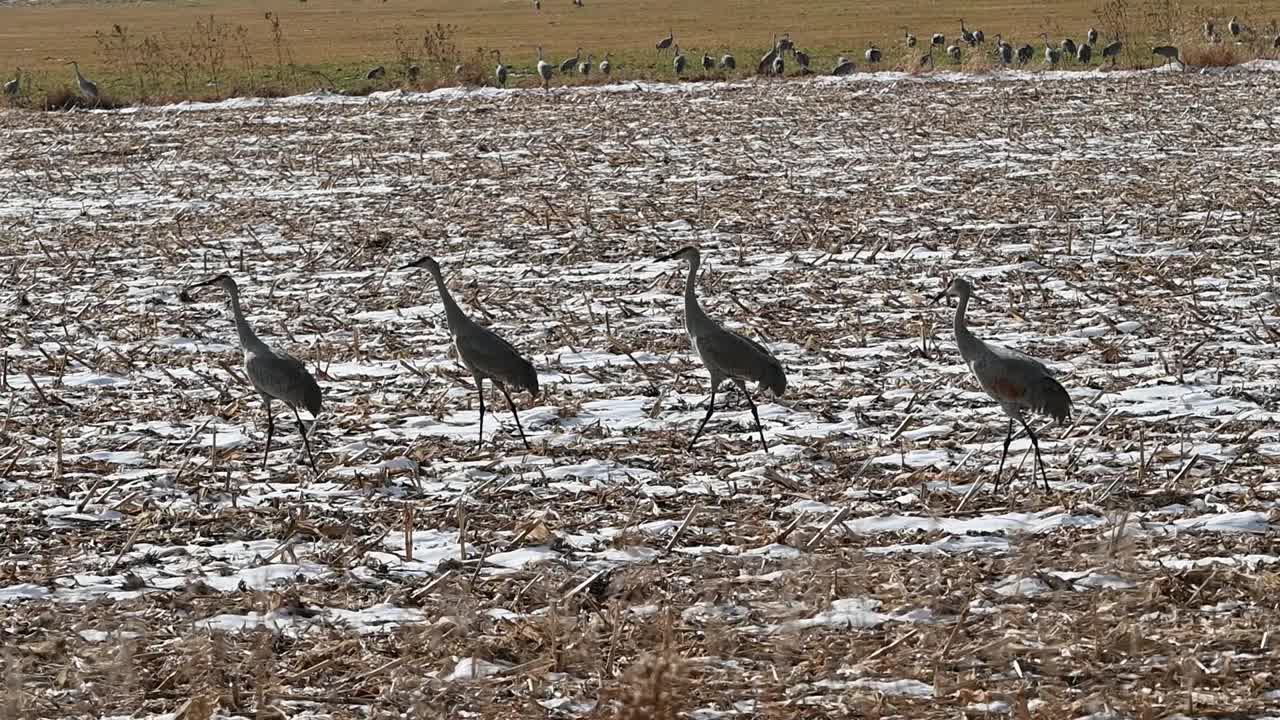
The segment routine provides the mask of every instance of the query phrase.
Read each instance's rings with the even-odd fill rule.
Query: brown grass
[[[1194,46],[1181,50],[1181,58],[1191,67],[1226,67],[1238,65],[1249,60],[1252,56],[1245,55],[1239,47],[1226,43],[1214,43]]]

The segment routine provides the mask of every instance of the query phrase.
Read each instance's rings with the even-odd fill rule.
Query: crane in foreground
[[[78,67],[78,62],[72,61],[77,80],[79,90],[82,95],[96,100],[99,96],[99,92],[97,84],[82,75]]]
[[[510,344],[491,330],[478,324],[465,314],[452,298],[442,276],[439,264],[431,256],[425,256],[399,269],[422,268],[428,270],[434,279],[445,310],[446,321],[462,364],[472,373],[479,397],[479,445],[483,445],[483,423],[485,412],[483,381],[486,377],[496,386],[507,400],[526,450],[530,447],[518,417],[518,412],[506,387],[528,390],[535,398],[540,391],[535,367]]]
[[[266,470],[274,428],[272,409],[273,400],[283,401],[294,413],[312,469],[316,472],[316,466],[310,446],[306,427],[299,414],[299,407],[306,409],[315,417],[320,414],[322,407],[321,389],[303,362],[283,352],[273,350],[257,337],[245,318],[240,304],[238,287],[233,278],[224,273],[208,280],[187,286],[180,295],[185,301],[190,299],[190,290],[215,284],[228,295],[235,325],[244,356],[245,373],[253,387],[261,396],[267,415],[267,432],[262,469]]]
[[[711,394],[708,403],[707,411],[689,445],[691,451],[714,411],[714,401],[717,388],[726,380],[732,380],[738,387],[748,402],[764,451],[768,451],[757,409],[746,387],[746,381],[756,382],[759,389],[771,391],[777,397],[785,392],[787,382],[782,364],[762,345],[724,327],[705,314],[698,301],[695,293],[697,275],[700,265],[700,253],[696,247],[688,246],[660,258],[658,262],[682,258],[690,263],[684,291],[685,315],[685,327],[692,346],[710,375]]]
[[[1027,410],[1051,416],[1061,424],[1070,418],[1072,407],[1071,397],[1045,365],[1038,360],[1015,350],[998,345],[986,343],[974,336],[967,327],[966,312],[973,288],[966,279],[957,277],[932,301],[936,303],[946,297],[958,298],[954,321],[954,331],[959,352],[984,392],[997,401],[1010,419],[994,487],[998,490],[1002,471],[1014,433],[1014,420],[1020,423],[1032,442],[1036,465],[1040,469],[1046,491],[1050,490],[1036,434],[1023,416]]]

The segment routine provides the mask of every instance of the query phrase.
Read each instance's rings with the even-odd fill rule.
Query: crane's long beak
[[[946,297],[949,293],[945,290],[931,299],[930,305],[936,305],[940,301]]]
[[[657,258],[652,262],[662,262],[670,260],[675,259],[684,251],[681,249],[669,254]]]
[[[416,268],[418,266],[414,263],[409,263],[409,264],[396,268],[398,270],[404,270]]]

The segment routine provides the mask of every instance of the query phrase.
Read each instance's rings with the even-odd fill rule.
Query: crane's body
[[[684,291],[685,327],[692,346],[710,375],[711,391],[707,411],[689,445],[691,451],[714,411],[714,401],[717,388],[726,380],[734,382],[746,397],[764,449],[768,450],[756,406],[745,385],[748,381],[757,383],[758,389],[770,391],[780,397],[786,390],[787,380],[781,363],[762,345],[722,326],[705,314],[696,297],[696,279],[700,264],[700,253],[696,247],[686,247],[659,259],[659,262],[674,259],[688,259],[689,268]]]
[[[845,76],[853,74],[856,69],[855,64],[847,57],[842,55],[837,58],[832,74],[836,76]]]
[[[677,77],[680,77],[683,73],[687,65],[687,58],[680,50],[678,43],[674,49],[673,68]]]
[[[78,63],[73,60],[72,64],[76,75],[78,87],[82,95],[96,100],[99,95],[99,90],[97,84],[82,75],[78,67]]]
[[[996,44],[996,52],[1002,64],[1008,65],[1012,63],[1014,56],[1014,49],[1009,43],[1003,40],[1002,35],[997,35]]]
[[[785,65],[782,53],[777,53],[773,59],[771,71],[774,76],[783,76],[785,73]]]
[[[575,71],[581,61],[581,47],[578,47],[575,56],[567,59],[562,62],[559,67],[559,71],[563,74],[571,73]]]
[[[1185,65],[1181,62],[1179,50],[1176,46],[1168,45],[1163,46],[1157,46],[1152,48],[1152,54],[1165,58],[1167,64],[1172,62],[1176,62],[1185,69]]]
[[[655,47],[659,54],[660,54],[662,50],[668,49],[672,47],[674,40],[673,30],[669,29],[669,35],[661,39],[657,42]]]
[[[1214,20],[1209,19],[1204,22],[1202,29],[1203,35],[1206,41],[1212,43],[1217,41],[1217,37]]]
[[[709,54],[704,51],[701,62],[704,74],[710,73],[711,71],[715,69],[715,60]]]
[[[1034,48],[1028,44],[1024,44],[1023,46],[1019,47],[1016,53],[1018,62],[1022,66],[1033,59],[1035,52]]]
[[[508,69],[502,61],[500,50],[495,49],[491,52],[495,55],[497,64],[495,70],[495,79],[498,87],[505,88],[508,79],[509,73]]]
[[[1089,45],[1096,45],[1098,41],[1099,37],[1098,31],[1094,28],[1090,27],[1086,34],[1086,40]]]
[[[998,345],[986,343],[974,336],[967,326],[966,313],[972,290],[970,283],[962,278],[956,278],[933,302],[949,296],[959,299],[953,323],[958,350],[983,391],[998,402],[1010,420],[995,484],[997,489],[1013,436],[1015,419],[1031,438],[1037,465],[1041,471],[1045,489],[1049,487],[1036,435],[1025,419],[1024,414],[1027,410],[1051,416],[1061,424],[1070,418],[1072,407],[1071,397],[1045,365],[1038,360],[1015,350]]]
[[[1088,65],[1091,61],[1092,57],[1092,45],[1087,43],[1078,46],[1076,58],[1079,63]]]
[[[587,60],[581,63],[578,69],[579,73],[585,77],[589,76],[594,63],[594,59],[593,54],[589,54]]]
[[[208,280],[188,286],[183,292],[185,298],[191,289],[215,284],[227,293],[244,359],[244,368],[249,381],[262,398],[267,415],[267,435],[262,468],[266,469],[274,428],[272,400],[281,400],[294,412],[313,472],[316,467],[310,446],[306,427],[299,414],[299,408],[304,408],[315,417],[322,411],[322,394],[317,382],[301,361],[283,352],[274,350],[258,338],[246,320],[240,305],[238,286],[229,275],[223,274]]]
[[[1241,26],[1236,16],[1233,16],[1228,25],[1229,32],[1233,37],[1238,37],[1242,30]]]
[[[16,96],[19,92],[21,84],[21,69],[17,68],[15,72],[15,78],[5,83],[3,89],[5,95],[10,96]]]
[[[518,417],[518,413],[509,393],[508,386],[529,391],[532,395],[537,396],[539,389],[536,368],[509,343],[491,330],[477,323],[465,314],[453,299],[444,281],[438,263],[428,255],[400,269],[421,268],[427,269],[435,281],[445,312],[447,324],[460,360],[473,376],[479,397],[479,425],[480,443],[483,444],[483,422],[485,412],[483,382],[486,378],[499,388],[512,411],[522,440],[527,450],[529,445]]]
[[[911,48],[915,48],[918,43],[916,36],[904,28],[904,40],[906,47]]]
[[[732,54],[727,53],[720,58],[720,68],[728,70],[734,70],[736,67],[736,60]]]
[[[536,68],[540,78],[543,89],[548,90],[553,70],[552,66],[544,60],[543,50],[540,45],[538,48],[538,60]]]
[[[946,45],[946,39],[944,34],[940,33],[934,33],[931,38],[931,43],[933,46],[940,47]]]
[[[366,80],[373,80],[385,77],[385,67],[380,65],[369,70],[366,75]]]
[[[775,59],[780,59],[780,54],[776,39],[775,39],[770,49],[760,60],[758,66],[758,75],[773,74],[774,63]]]
[[[1077,53],[1077,46],[1072,38],[1066,38],[1061,42],[1060,47],[1064,57],[1071,58],[1075,58]]]
[[[965,26],[963,19],[960,20],[961,33],[961,37],[963,41],[972,47],[976,44],[976,39],[972,33]]]
[[[606,76],[610,75],[612,67],[610,58],[611,54],[607,52],[605,58],[601,62],[599,66],[600,72]]]
[[[961,60],[961,48],[957,45],[952,45],[948,46],[947,53],[950,57],[953,63],[959,63]]]
[[[882,58],[882,52],[877,46],[872,46],[865,51],[864,56],[865,60],[870,64],[876,64],[880,62]]]
[[[810,58],[808,54],[800,50],[796,49],[793,52],[793,56],[796,60],[798,66],[802,75],[812,74],[809,68]]]
[[[1123,47],[1121,40],[1116,40],[1103,47],[1102,52],[1102,57],[1105,59],[1110,59],[1113,66]]]

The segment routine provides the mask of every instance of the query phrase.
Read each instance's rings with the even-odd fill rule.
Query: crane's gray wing
[[[536,372],[531,363],[523,357],[515,347],[492,331],[477,324],[473,324],[455,336],[455,344],[464,364],[476,374],[496,380],[510,386],[527,389],[535,395],[538,391]]]
[[[785,373],[780,362],[762,345],[746,337],[723,328],[718,328],[714,331],[695,336],[695,341],[698,353],[711,372],[732,378],[756,382],[762,388],[770,389],[777,395],[781,395],[786,389]]]
[[[306,409],[314,415],[321,411],[321,391],[315,379],[301,361],[283,352],[272,351],[251,353],[245,359],[245,370],[257,391],[296,407]]]
[[[1041,361],[1033,357],[1014,349],[1000,345],[988,343],[987,346],[993,353],[1006,362],[1017,364],[1024,363],[1030,366],[1029,371],[1037,371],[1051,376],[1056,374],[1053,370],[1048,367]]]

